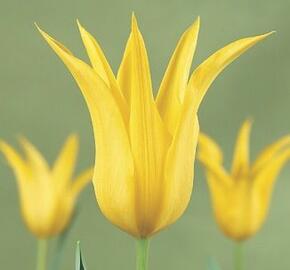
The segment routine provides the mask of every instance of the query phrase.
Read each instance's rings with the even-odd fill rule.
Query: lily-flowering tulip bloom
[[[17,179],[20,196],[21,211],[26,224],[32,233],[39,238],[47,238],[61,233],[69,223],[73,213],[77,196],[84,187],[93,177],[93,168],[86,170],[71,182],[78,150],[78,140],[76,136],[72,135],[67,140],[57,159],[52,168],[50,168],[46,161],[37,149],[27,140],[22,138],[20,142],[26,155],[23,157],[4,141],[0,141],[0,148],[14,172]]]
[[[114,224],[135,237],[142,238],[148,237],[174,222],[181,216],[188,204],[191,195],[193,182],[193,165],[199,129],[197,115],[197,111],[202,99],[213,80],[227,65],[249,48],[266,37],[269,34],[243,39],[232,43],[212,55],[195,70],[188,81],[192,58],[195,50],[199,28],[199,18],[182,36],[174,52],[164,76],[156,100],[153,95],[150,71],[145,45],[134,16],[133,15],[131,32],[117,76],[115,77],[97,41],[78,23],[81,36],[91,62],[91,66],[78,59],[60,43],[39,29],[45,39],[71,72],[87,102],[93,124],[96,149],[96,157],[95,170],[93,182],[98,203],[104,215]]]
[[[254,162],[250,165],[249,156],[249,140],[251,125],[251,121],[246,121],[242,126],[238,135],[235,150],[231,172],[227,172],[223,167],[223,155],[221,149],[214,141],[204,134],[199,134],[199,147],[198,158],[205,167],[208,184],[210,189],[214,212],[217,222],[224,233],[231,238],[238,241],[246,239],[258,231],[266,218],[273,187],[279,173],[284,164],[290,157],[290,136],[283,137],[276,142],[265,148]]]

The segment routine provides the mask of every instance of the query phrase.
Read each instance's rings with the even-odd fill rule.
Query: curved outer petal
[[[130,35],[127,42],[123,56],[120,66],[118,70],[117,79],[117,81],[122,92],[129,105],[130,103],[130,97],[132,90],[132,81],[131,79],[133,75],[132,74],[132,43],[133,39],[132,38],[132,34],[130,34]]]
[[[109,64],[106,59],[102,50],[100,46],[93,36],[82,26],[78,20],[77,19],[77,23],[81,36],[83,42],[89,57],[91,63],[93,68],[96,72],[104,81],[107,85],[108,87],[112,87],[112,88],[116,87],[116,83],[114,75]]]
[[[136,195],[136,217],[140,236],[145,237],[151,233],[154,229],[160,212],[160,197],[163,193],[163,186],[162,184],[164,159],[169,143],[170,136],[167,134],[159,115],[154,101],[152,91],[149,65],[146,50],[143,39],[139,31],[135,17],[133,15],[132,20],[132,79],[132,89],[135,89],[131,93],[131,103],[130,124],[129,122],[131,148],[135,163]]]
[[[134,167],[127,132],[121,114],[117,105],[108,88],[101,78],[88,66],[78,59],[68,54],[50,37],[41,30],[42,34],[52,48],[63,61],[72,74],[80,88],[88,105],[93,125],[96,148],[96,156],[95,173],[93,181],[97,200],[104,215],[114,224],[126,231],[134,235],[138,235],[135,218],[134,197],[135,192],[134,171]]]
[[[26,223],[30,230],[40,237],[48,236],[52,233],[53,224],[55,220],[55,210],[58,204],[57,194],[55,193],[54,184],[51,178],[50,169],[46,161],[40,152],[26,138],[20,138],[20,142],[24,150],[26,156],[30,174],[29,176],[30,180],[21,191],[21,208]]]
[[[195,51],[198,35],[200,22],[199,17],[190,28],[186,30],[184,34],[182,35],[172,56],[160,86],[156,100],[156,103],[160,114],[167,128],[172,135],[175,134],[175,130],[178,124],[179,117],[182,110],[182,105],[184,98],[185,91],[187,84],[193,56]]]
[[[200,152],[199,155],[206,156],[214,161],[218,163],[222,163],[223,161],[223,154],[220,148],[210,137],[203,133],[200,133],[198,138],[199,152]]]
[[[77,197],[82,189],[90,182],[93,177],[94,168],[90,168],[81,173],[72,183],[70,187],[68,185],[64,191],[56,195],[55,200],[55,206],[52,212],[53,216],[50,223],[46,223],[46,229],[40,236],[47,238],[48,236],[52,236],[56,235],[60,233],[67,227],[71,220],[74,214],[75,205],[76,203]]]
[[[247,177],[249,173],[249,165],[250,161],[249,154],[250,156],[249,149],[249,142],[250,134],[252,123],[252,121],[248,120],[246,120],[243,124],[238,134],[233,158],[232,171],[233,178],[238,179],[245,177]]]
[[[37,176],[40,176],[35,178],[39,181],[45,180],[47,179],[41,179],[43,175],[48,175],[49,169],[49,167],[46,161],[42,155],[28,140],[23,137],[22,136],[19,140],[25,152],[27,160],[27,163],[33,173]]]
[[[228,205],[228,201],[227,192],[233,185],[233,181],[231,178],[222,166],[222,154],[221,150],[217,144],[209,137],[202,133],[199,135],[198,158],[204,167],[206,172],[206,177],[210,192],[213,208],[217,222],[222,228],[224,227],[223,216],[223,212],[225,212]]]
[[[94,169],[93,168],[89,168],[81,173],[75,180],[73,180],[71,188],[71,191],[74,197],[76,197],[81,191],[93,178],[94,173]]]
[[[73,135],[69,136],[64,145],[56,160],[52,169],[53,180],[55,181],[55,186],[58,187],[59,192],[61,192],[66,188],[68,187],[68,184],[72,177],[74,170],[77,157],[78,150],[79,144],[77,135]]]
[[[210,178],[214,178],[215,179],[217,184],[221,186],[231,186],[233,183],[233,181],[229,174],[228,174],[222,166],[222,165],[217,162],[211,158],[203,152],[199,151],[198,155],[198,159],[203,165],[205,167],[207,176],[210,176]]]
[[[279,140],[265,148],[259,155],[258,157],[253,164],[251,169],[251,173],[252,175],[256,175],[264,167],[273,157],[274,156],[284,148],[290,146],[290,136],[288,135],[283,137]]]
[[[58,201],[54,210],[54,217],[53,222],[50,227],[50,235],[56,235],[63,231],[67,227],[73,216],[76,202],[78,196],[82,189],[92,180],[94,172],[94,168],[89,168],[81,173],[78,177],[72,181],[71,186],[66,189],[62,194],[59,194]]]
[[[253,182],[253,197],[256,198],[255,221],[253,224],[254,230],[258,230],[266,218],[273,189],[275,181],[276,181],[279,173],[284,165],[290,158],[290,149],[288,148],[272,157],[259,173],[256,176]]]
[[[188,110],[178,127],[175,136],[167,154],[164,172],[164,197],[161,201],[162,209],[158,225],[155,229],[153,234],[175,222],[183,213],[188,205],[192,193],[194,174],[194,164],[197,141],[199,129],[199,125],[197,115],[192,115],[192,110]]]
[[[195,70],[191,76],[188,86],[187,91],[193,91],[195,94],[195,101],[197,108],[198,108],[202,100],[208,89],[214,80],[224,68],[232,62],[242,54],[258,42],[269,36],[273,32],[262,35],[253,37],[246,38],[233,42],[216,52],[207,59]]]
[[[213,204],[214,213],[218,224],[221,229],[226,235],[235,240],[243,240],[247,238],[255,232],[256,232],[255,224],[257,216],[255,207],[257,203],[257,198],[253,194],[251,187],[251,183],[245,180],[237,181],[233,181],[232,186],[226,186],[220,185],[217,180],[214,184],[214,179],[209,178],[209,185],[211,192],[211,196]]]
[[[62,195],[56,203],[55,206],[53,213],[53,218],[51,219],[51,223],[46,225],[46,230],[42,232],[43,233],[38,236],[45,238],[58,235],[66,229],[71,221],[72,218],[74,214],[75,204],[75,199],[72,195],[67,192],[63,194]]]
[[[10,145],[5,142],[1,140],[0,143],[0,149],[2,153],[3,153],[9,164],[13,170],[19,184],[24,184],[28,179],[29,171],[26,163],[19,154]]]
[[[96,72],[103,80],[107,84],[118,105],[126,123],[127,123],[128,119],[128,111],[126,102],[120,89],[117,82],[112,70],[101,48],[97,42],[91,34],[84,29],[78,21],[77,22],[81,35],[82,39],[93,67]]]

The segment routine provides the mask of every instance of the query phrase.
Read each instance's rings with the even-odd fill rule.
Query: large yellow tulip
[[[63,231],[69,223],[73,213],[76,199],[79,193],[88,182],[92,179],[93,173],[93,168],[87,170],[82,173],[73,181],[71,181],[75,165],[78,148],[78,140],[76,136],[72,135],[67,140],[57,159],[52,168],[49,168],[49,166],[38,150],[29,142],[25,138],[20,140],[22,146],[25,153],[25,157],[23,157],[4,141],[0,141],[0,151],[2,151],[13,170],[17,179],[20,196],[20,202],[23,217],[27,226],[32,233],[39,238],[46,238],[57,235]]]
[[[251,122],[246,121],[241,128],[237,139],[233,161],[231,172],[227,172],[223,167],[223,157],[221,149],[214,141],[204,134],[199,134],[199,148],[198,157],[204,166],[206,171],[206,175],[212,198],[213,207],[216,219],[221,229],[226,235],[235,240],[244,240],[257,232],[265,220],[273,187],[279,173],[284,164],[290,157],[290,135],[286,136],[266,148],[251,165],[249,159],[249,141]]]
[[[97,201],[103,213],[112,223],[132,235],[139,238],[145,238],[150,236],[174,222],[181,216],[188,204],[191,195],[193,182],[193,166],[199,129],[197,115],[197,111],[202,99],[210,85],[216,77],[227,65],[252,46],[269,34],[243,39],[232,43],[218,51],[201,64],[193,73],[188,81],[191,64],[196,45],[199,28],[199,18],[186,31],[180,39],[167,68],[156,99],[153,97],[150,70],[145,45],[134,16],[133,15],[131,32],[117,76],[115,77],[97,41],[78,23],[82,39],[88,53],[91,62],[91,66],[78,59],[60,43],[39,29],[44,38],[68,68],[79,86],[88,106],[94,130],[96,153],[95,171],[93,180]]]

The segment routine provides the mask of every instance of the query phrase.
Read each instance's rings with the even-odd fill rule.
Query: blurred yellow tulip
[[[198,108],[207,90],[215,78],[225,67],[249,48],[269,34],[247,38],[232,43],[212,55],[195,70],[189,80],[189,74],[198,36],[199,26],[199,18],[195,21],[193,25],[187,29],[180,39],[167,68],[156,99],[153,96],[149,63],[143,38],[138,28],[136,19],[133,14],[131,31],[117,76],[114,75],[97,41],[78,23],[79,29],[92,66],[88,65],[76,57],[60,43],[39,29],[45,39],[71,72],[82,92],[89,108],[94,130],[96,153],[95,171],[93,180],[97,201],[104,215],[114,224],[123,230],[138,238],[146,238],[173,223],[181,216],[188,204],[191,195],[193,182],[193,167],[198,133],[199,129],[197,115]]]
[[[78,195],[85,185],[92,179],[93,173],[93,168],[87,170],[82,173],[73,181],[71,182],[77,156],[78,146],[78,141],[77,136],[71,135],[67,140],[57,159],[52,168],[50,168],[46,161],[37,149],[29,142],[23,138],[19,139],[25,153],[25,157],[23,157],[4,141],[0,141],[0,148],[14,172],[17,179],[20,196],[21,211],[26,224],[30,231],[39,238],[47,238],[61,233],[69,223],[73,213],[76,199]]]
[[[224,233],[231,238],[238,241],[246,239],[256,233],[260,228],[266,218],[273,187],[279,173],[285,163],[290,157],[290,135],[286,136],[267,147],[260,154],[256,160],[251,165],[249,159],[249,140],[251,125],[251,121],[247,120],[242,126],[237,139],[231,172],[227,172],[223,167],[223,155],[221,149],[214,141],[204,134],[199,134],[199,145],[198,158],[205,168],[207,180],[211,194],[213,208],[217,222]]]

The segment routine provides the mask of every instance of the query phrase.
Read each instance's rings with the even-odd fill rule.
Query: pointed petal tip
[[[81,32],[85,30],[84,28],[80,22],[79,18],[78,20],[77,18],[76,21],[79,31]]]
[[[240,132],[250,132],[252,127],[253,121],[253,119],[249,117],[249,118],[246,119],[242,124],[240,130]]]
[[[78,144],[79,142],[79,135],[77,133],[73,133],[68,136],[66,141],[69,142],[73,143],[74,144]]]
[[[135,19],[136,20],[135,12],[133,11],[132,10],[131,19],[131,20]]]
[[[244,120],[243,125],[252,126],[254,121],[254,118],[251,116],[250,116]]]
[[[70,134],[69,137],[70,138],[78,139],[79,137],[79,135],[75,132],[74,132]]]
[[[5,154],[5,150],[8,146],[9,148],[9,145],[5,140],[1,139],[0,140],[0,151],[4,154]]]
[[[82,37],[84,30],[85,32],[85,30],[78,19],[76,20],[78,29]]]
[[[12,147],[9,143],[2,139],[0,139],[0,151],[3,155],[5,158],[7,162],[13,169],[13,170],[19,172],[17,173],[23,174],[24,172],[25,162],[21,155],[18,151],[16,151],[14,147]]]
[[[136,17],[134,12],[132,12],[131,22],[131,26],[132,32],[136,31],[138,28],[137,18]]]
[[[34,22],[34,24],[38,31],[42,34],[43,31],[42,30],[38,24],[36,23],[38,22]]]
[[[264,35],[269,35],[274,34],[278,31],[275,30],[273,30],[269,32]]]
[[[191,25],[188,29],[190,31],[195,32],[197,31],[198,33],[200,26],[200,16],[198,16]]]
[[[260,39],[258,40],[262,40],[275,33],[277,32],[275,31],[271,31],[269,32],[268,32],[264,34],[258,36],[256,37]]]
[[[34,24],[37,29],[44,38],[45,38],[49,35],[44,31],[43,31],[37,23],[38,22],[34,22]]]
[[[243,132],[243,131],[249,134],[248,136],[250,136],[251,130],[252,130],[253,120],[252,118],[247,118],[243,123],[241,128],[240,131]]]
[[[199,28],[201,21],[200,16],[198,16],[194,22],[193,24],[196,24]]]
[[[50,38],[50,37],[45,31],[44,32],[36,22],[35,25],[40,34],[42,35],[45,40],[49,40]]]
[[[17,135],[17,139],[21,146],[23,146],[25,149],[25,146],[30,145],[32,145],[28,139],[23,135]]]

